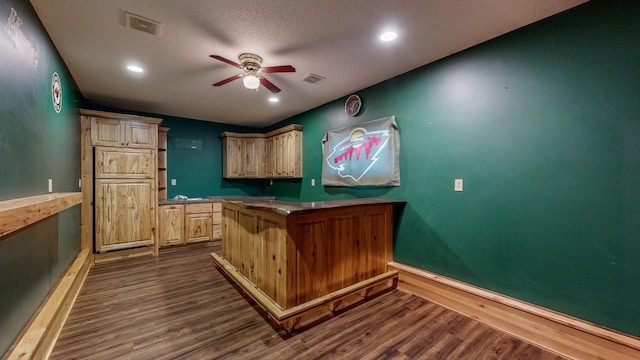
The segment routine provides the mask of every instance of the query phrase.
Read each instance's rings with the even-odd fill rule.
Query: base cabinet
[[[160,206],[160,221],[159,246],[165,246],[183,244],[184,214],[184,205],[166,205],[164,206]]]
[[[100,253],[107,251],[143,246],[150,246],[154,244],[155,204],[156,200],[155,193],[155,179],[96,179],[95,183],[96,237],[96,251]]]
[[[202,241],[208,241],[212,240],[212,203],[203,203],[201,204],[187,204],[185,207],[185,239],[186,243]]]
[[[160,229],[159,238],[159,246],[182,245],[195,242],[216,240],[222,238],[222,217],[221,215],[222,207],[220,202],[206,202],[208,203],[185,204],[170,204],[160,205],[159,216]]]

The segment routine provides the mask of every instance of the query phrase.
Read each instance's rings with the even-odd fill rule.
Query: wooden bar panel
[[[370,203],[354,202],[341,207],[319,203],[319,209],[291,212],[263,210],[264,206],[271,206],[269,201],[255,201],[247,206],[238,201],[224,201],[222,211],[223,229],[221,265],[232,268],[232,273],[242,277],[241,284],[260,293],[251,295],[259,299],[268,298],[270,302],[284,311],[305,304],[310,304],[331,294],[336,294],[353,285],[367,283],[370,279],[387,272],[387,263],[391,261],[393,208],[392,204],[374,201]],[[279,202],[279,209],[294,209],[296,204]],[[365,286],[361,295],[365,297],[372,288]],[[296,319],[289,319],[293,327]]]
[[[294,234],[296,239],[301,239],[296,243],[298,252],[296,260],[297,268],[297,283],[295,291],[297,295],[296,304],[302,303],[331,292],[330,279],[335,271],[332,271],[331,266],[330,256],[335,256],[335,253],[329,253],[329,240],[328,225],[327,218],[314,220],[298,221],[295,226]]]

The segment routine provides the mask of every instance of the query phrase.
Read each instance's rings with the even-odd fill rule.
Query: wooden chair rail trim
[[[8,200],[4,201],[0,201],[0,239],[8,234],[33,224],[48,217],[52,216],[66,209],[81,203],[83,195],[79,192],[72,192],[70,193],[55,193]]]
[[[500,294],[397,262],[390,262],[388,266],[399,271],[399,282],[398,289],[426,299],[483,322],[555,352],[571,358],[592,359],[640,359],[640,338],[596,325],[577,318],[541,307]]]
[[[378,275],[317,298],[284,310],[249,281],[233,266],[225,259],[215,253],[210,254],[216,264],[239,285],[273,317],[279,323],[297,316],[308,311],[332,302],[340,300],[359,291],[373,286],[384,281],[398,277],[398,271],[392,270]]]
[[[44,359],[48,358],[67,318],[85,280],[91,266],[90,249],[82,249],[76,258],[37,311],[7,354],[6,360],[27,359]]]

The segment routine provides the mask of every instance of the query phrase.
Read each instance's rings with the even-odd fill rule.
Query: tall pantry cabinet
[[[81,222],[81,236],[83,244],[94,249],[96,262],[110,259],[151,254],[157,254],[156,228],[157,218],[156,211],[158,200],[158,173],[157,150],[158,127],[162,119],[81,109],[82,186],[83,200]]]

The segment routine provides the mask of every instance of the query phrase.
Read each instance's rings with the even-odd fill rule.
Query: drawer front
[[[206,213],[211,213],[212,211],[212,203],[198,203],[196,204],[187,204],[185,209],[185,213],[187,214]]]
[[[152,150],[104,147],[95,147],[95,177],[98,178],[155,178],[156,168],[154,152]]]

